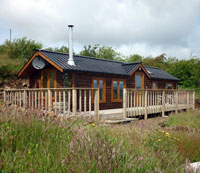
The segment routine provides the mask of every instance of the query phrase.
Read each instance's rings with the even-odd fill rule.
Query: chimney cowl
[[[68,44],[69,50],[69,55],[68,64],[72,66],[75,66],[75,63],[73,57],[73,52],[72,39],[72,35],[73,25],[68,25],[69,29],[69,44],[68,42],[69,46]]]

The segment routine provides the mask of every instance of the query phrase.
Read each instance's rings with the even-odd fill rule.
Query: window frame
[[[158,82],[156,81],[152,81],[152,90],[153,88],[154,90],[153,86],[154,82],[156,84],[156,88],[154,89],[157,89],[158,89]]]
[[[99,103],[105,103],[106,101],[106,79],[104,78],[94,77],[96,78],[92,78],[92,88],[94,88],[94,80],[96,80],[97,82],[97,88],[99,88]],[[102,80],[103,82],[103,98],[104,99],[100,100],[100,82],[99,81]],[[94,92],[92,89],[92,103],[94,103]]]
[[[50,69],[43,69],[41,72],[41,80],[40,78],[41,82],[41,88],[43,88],[43,83],[44,73],[47,73],[47,88],[50,88],[50,72],[53,72],[54,74],[54,88],[57,88],[57,78],[56,69],[52,68],[48,68]]]
[[[111,88],[111,101],[114,102],[123,102],[123,97],[121,100],[120,97],[120,82],[123,82],[124,84],[124,88],[126,88],[126,80],[122,79],[112,79]],[[117,81],[117,99],[113,99],[113,81]]]
[[[138,90],[143,90],[144,88],[144,73],[140,73],[136,72],[135,75],[135,89]],[[136,78],[137,74],[139,76],[141,76],[141,89],[137,89],[136,86]]]
[[[173,85],[172,86],[171,90],[172,89],[174,89],[174,83],[172,82],[166,82],[165,85],[165,89],[168,89],[167,86],[169,84]],[[170,90],[170,89],[169,88],[169,90]]]

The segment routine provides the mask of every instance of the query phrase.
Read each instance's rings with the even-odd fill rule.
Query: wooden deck
[[[53,113],[56,115],[68,117],[75,116],[95,117],[95,121],[110,119],[121,119],[125,120],[128,118],[134,118],[138,116],[144,116],[145,119],[147,119],[149,114],[153,114],[160,113],[165,117],[165,112],[175,111],[176,113],[180,110],[191,109],[195,109],[195,92],[190,90],[140,90],[130,89],[124,88],[123,95],[123,108],[115,109],[100,110],[99,107],[99,89],[91,88],[60,88],[62,89],[54,88],[48,89],[16,89],[4,90],[4,103],[10,105],[10,104],[15,105],[26,108],[33,109],[39,109],[43,111]],[[92,97],[92,92],[94,94]]]

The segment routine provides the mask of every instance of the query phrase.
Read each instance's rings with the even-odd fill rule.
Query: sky
[[[6,39],[9,39],[9,30],[12,29],[12,38],[17,38],[26,37],[43,43],[43,47],[58,47],[62,45],[68,46],[68,24],[73,24],[73,43],[74,51],[78,53],[86,45],[100,44],[102,46],[111,46],[117,51],[127,56],[134,54],[138,54],[144,56],[157,56],[164,53],[169,57],[176,57],[180,59],[187,59],[193,56],[200,57],[200,0],[83,0],[0,0],[0,44],[4,43]]]

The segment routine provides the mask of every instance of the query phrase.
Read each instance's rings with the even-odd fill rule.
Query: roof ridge
[[[78,57],[82,57],[91,59],[95,59],[105,61],[119,63],[123,64],[125,63],[121,61],[111,60],[104,59],[97,57],[91,57],[87,56],[77,55],[75,54],[74,56]],[[41,49],[37,49],[35,50],[42,51],[53,53],[61,54],[65,55],[69,55],[70,54],[60,52],[45,50]]]
[[[149,67],[149,68],[160,69],[159,67],[147,66],[147,65],[144,65],[144,67]],[[162,70],[162,69],[161,70]]]
[[[104,61],[108,61],[111,62],[124,64],[124,62],[122,61],[111,60],[99,58],[100,57],[92,57],[79,55],[74,55],[78,57],[82,57],[90,59],[95,59]]]
[[[122,65],[128,65],[137,64],[141,64],[143,62],[133,62],[131,63],[125,63]]]
[[[47,52],[60,54],[69,55],[68,53],[59,52],[53,51],[42,49],[35,49],[39,51],[43,51]]]

